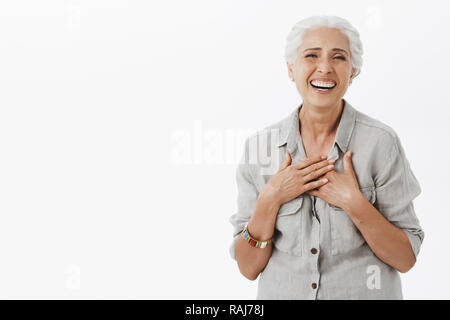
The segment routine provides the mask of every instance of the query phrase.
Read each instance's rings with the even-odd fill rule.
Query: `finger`
[[[304,181],[309,182],[307,181],[315,180],[320,177],[324,175],[328,172],[334,169],[334,165],[333,164],[329,164],[325,166],[313,171],[308,174],[304,176]],[[308,168],[304,169],[305,170]]]
[[[351,151],[347,151],[344,155],[343,163],[344,173],[348,173],[353,175],[354,176],[355,176],[352,164],[351,157],[352,153]]]
[[[315,190],[311,190],[307,192],[309,195],[315,196],[319,196],[319,191]]]
[[[281,165],[280,164],[280,169],[279,167],[278,172],[282,171],[283,170],[288,167],[291,163],[292,160],[290,155],[287,151],[285,154],[285,158]]]
[[[325,160],[312,164],[309,166],[300,170],[301,175],[305,176],[315,171],[327,166],[331,164],[334,164],[335,160],[331,159],[329,160]]]
[[[328,179],[326,178],[322,178],[324,179],[316,180],[312,181],[304,185],[304,189],[307,191],[312,191],[310,190],[316,189],[328,183]]]
[[[323,155],[321,156],[319,156],[321,155],[310,158],[304,158],[302,159],[298,162],[294,164],[293,165],[294,168],[298,169],[302,169],[311,165],[318,162],[325,160],[328,157]]]

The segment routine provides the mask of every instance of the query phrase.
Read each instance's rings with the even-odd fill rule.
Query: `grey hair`
[[[362,67],[363,61],[362,57],[363,53],[363,48],[359,33],[348,21],[340,17],[334,16],[311,16],[311,17],[301,20],[294,25],[291,30],[286,39],[285,56],[286,61],[290,64],[295,64],[297,56],[297,49],[301,43],[303,34],[308,30],[320,27],[338,28],[349,40],[351,59],[352,67],[356,69],[354,76],[355,78],[360,72]]]

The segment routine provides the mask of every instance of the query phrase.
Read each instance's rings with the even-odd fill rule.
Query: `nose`
[[[332,66],[330,62],[327,57],[323,57],[318,61],[318,65],[317,68],[319,72],[324,73],[330,73],[332,70]]]

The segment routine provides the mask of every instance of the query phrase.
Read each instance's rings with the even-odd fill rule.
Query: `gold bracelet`
[[[242,232],[242,237],[252,246],[258,248],[264,248],[271,243],[271,239],[265,241],[261,241],[257,240],[252,237],[251,236],[248,231],[248,224],[246,224],[244,229]]]

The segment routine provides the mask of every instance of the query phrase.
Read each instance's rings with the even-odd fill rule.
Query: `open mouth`
[[[332,90],[332,89],[336,87],[336,82],[332,81],[327,81],[314,80],[310,81],[311,86],[319,91],[324,92],[328,92]]]

